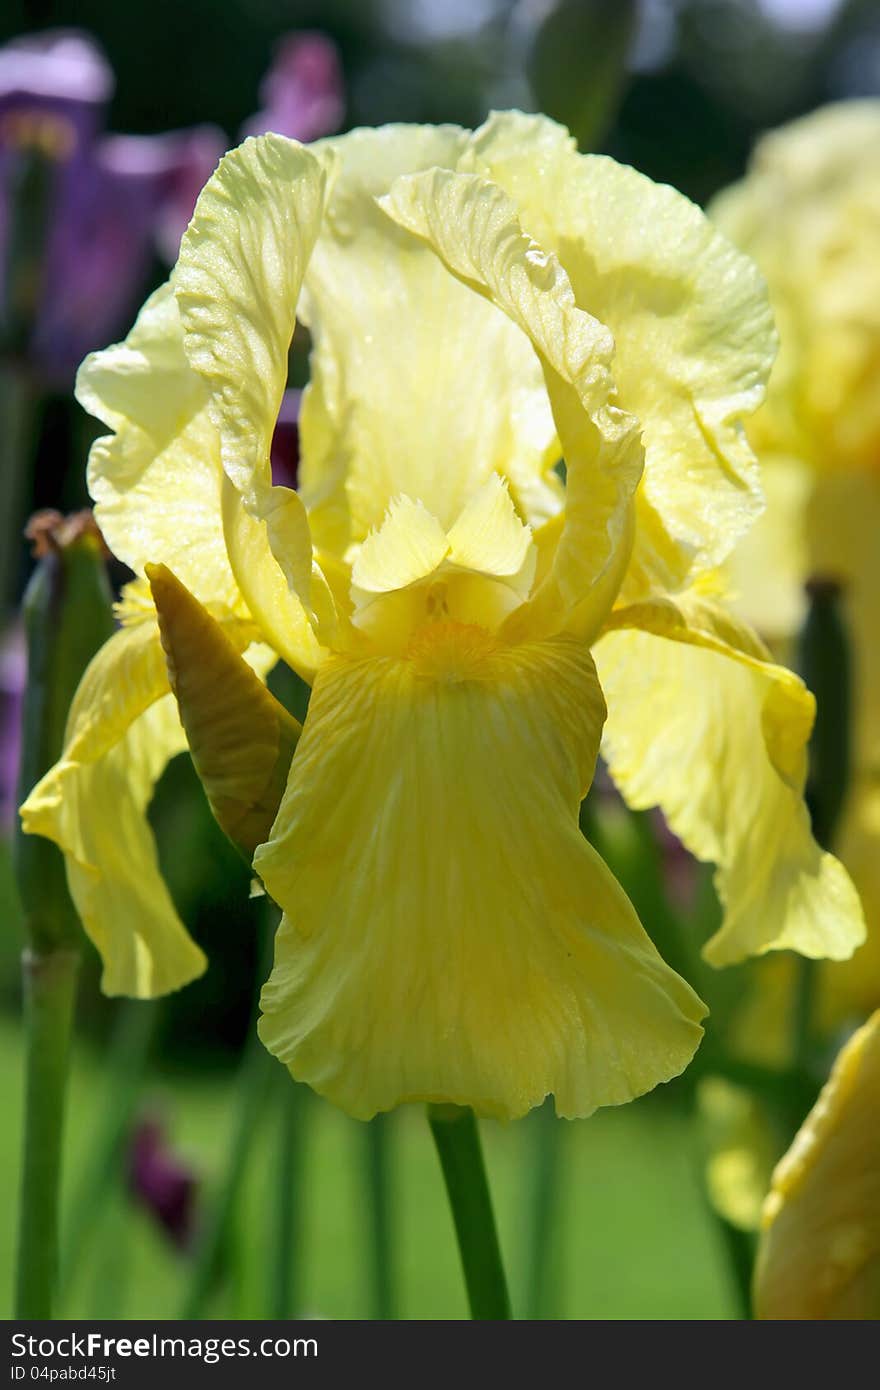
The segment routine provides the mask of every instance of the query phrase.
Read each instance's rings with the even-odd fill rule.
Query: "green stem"
[[[304,1088],[291,1080],[287,1073],[279,1071],[280,1126],[277,1171],[277,1209],[272,1212],[270,1238],[273,1254],[268,1316],[276,1321],[294,1318],[301,1294],[299,1274],[301,1265],[304,1159],[304,1125],[306,1114]]]
[[[0,620],[5,620],[12,606],[19,566],[23,552],[22,532],[37,414],[34,388],[22,370],[7,366],[0,370],[0,512],[9,531],[0,550]]]
[[[479,1320],[504,1320],[511,1318],[510,1303],[475,1116],[471,1110],[452,1105],[428,1104],[428,1117],[440,1160],[455,1227],[472,1317]]]
[[[230,1137],[225,1167],[217,1193],[196,1251],[190,1283],[180,1316],[184,1320],[199,1319],[221,1273],[224,1256],[234,1247],[234,1223],[237,1206],[262,1111],[277,1064],[260,1041],[257,1031],[255,1011],[239,1073],[239,1105]],[[266,977],[271,963],[277,914],[274,904],[266,897],[259,913],[258,928],[260,981]]]
[[[738,1320],[750,1320],[752,1316],[752,1283],[755,1253],[755,1239],[751,1233],[736,1226],[712,1208],[712,1213],[715,1219],[715,1224],[724,1245],[736,1297],[738,1312]]]
[[[533,1148],[531,1156],[531,1190],[528,1204],[529,1222],[526,1264],[525,1317],[530,1320],[549,1320],[557,1314],[559,1287],[555,1258],[561,1206],[561,1160],[562,1156],[560,1124],[556,1117],[552,1103],[548,1101],[538,1109],[531,1121]]]
[[[391,1206],[390,1153],[390,1121],[388,1116],[378,1115],[365,1128],[366,1159],[365,1163],[369,1192],[371,1279],[372,1306],[370,1316],[377,1320],[392,1320],[395,1316]]]
[[[130,1134],[133,1114],[142,1094],[141,1088],[159,1017],[158,1003],[138,1000],[122,1002],[110,1040],[108,1063],[109,1077],[95,1139],[71,1205],[64,1235],[61,1274],[61,1293],[71,1287],[74,1276],[100,1224],[100,1218],[106,1205],[106,1193],[113,1185],[120,1186],[121,1160],[125,1143]]]
[[[792,1061],[794,1069],[802,1072],[808,1069],[812,1050],[813,1022],[815,1000],[818,981],[816,961],[805,957],[798,957],[796,961],[796,976],[792,1006]]]
[[[229,1240],[234,1214],[272,1073],[272,1068],[277,1065],[265,1049],[254,1031],[249,1038],[239,1080],[240,1105],[234,1121],[225,1167],[215,1200],[196,1252],[189,1288],[180,1316],[184,1320],[195,1320],[204,1316],[204,1309],[219,1275],[224,1250]]]
[[[20,1205],[16,1313],[18,1319],[39,1320],[52,1318],[58,1267],[58,1212],[65,1092],[79,961],[79,950],[64,948],[40,954],[26,949],[22,958],[25,1011],[26,1061],[24,1143]]]

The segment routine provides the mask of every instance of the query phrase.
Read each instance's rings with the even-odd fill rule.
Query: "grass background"
[[[556,1247],[561,1317],[592,1319],[714,1319],[734,1316],[721,1244],[702,1202],[696,1147],[688,1118],[659,1095],[579,1123],[560,1122],[562,1146],[559,1196],[563,1214]],[[308,1093],[303,1108],[304,1170],[300,1194],[303,1216],[298,1314],[331,1318],[363,1318],[369,1309],[366,1186],[360,1159],[365,1149],[364,1128]],[[400,1316],[408,1318],[461,1318],[467,1315],[455,1245],[432,1141],[418,1106],[397,1113],[392,1124]],[[172,1318],[180,1311],[189,1265],[144,1212],[111,1185],[61,1316]],[[273,1213],[277,1208],[275,1145],[281,1104],[289,1100],[287,1081],[279,1067],[259,1122],[235,1232],[242,1274],[216,1296],[209,1313],[219,1317],[263,1317]],[[169,1120],[175,1146],[201,1175],[207,1198],[222,1169],[236,1102],[236,1077],[153,1074],[148,1079],[144,1097]],[[515,1305],[521,1302],[530,1155],[543,1117],[505,1126],[484,1121],[483,1134]],[[0,1210],[0,1302],[10,1308],[21,1108],[19,1032],[9,1020],[0,1027],[0,1093],[7,1101],[0,1137],[0,1183],[7,1197]],[[74,1061],[67,1132],[67,1202],[106,1106],[106,1059],[81,1046]]]

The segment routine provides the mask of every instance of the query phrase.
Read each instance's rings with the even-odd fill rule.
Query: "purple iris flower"
[[[112,71],[98,46],[87,35],[74,31],[50,31],[13,40],[0,49],[0,300],[0,319],[8,333],[11,320],[23,317],[14,345],[33,371],[52,384],[66,385],[85,353],[121,335],[145,289],[156,252],[173,258],[199,191],[227,145],[221,130],[208,126],[156,136],[120,136],[103,134],[104,117],[114,84]],[[35,197],[34,168],[39,165],[41,207],[24,206]],[[24,243],[15,221],[29,215]],[[42,229],[42,244],[34,248],[34,229]]]
[[[199,192],[228,144],[223,132],[210,124],[155,136],[106,135],[102,126],[114,85],[113,73],[98,45],[83,32],[60,30],[17,38],[0,49],[0,334],[9,348],[46,382],[65,387],[86,353],[122,335],[145,291],[156,252],[172,264]],[[342,72],[335,44],[321,33],[305,32],[284,37],[259,92],[264,108],[243,127],[242,136],[273,130],[305,142],[339,128],[344,110]],[[42,175],[40,209],[24,208],[25,198],[34,201],[34,182],[25,183],[36,163]],[[23,211],[31,216],[23,232],[20,224]]]
[[[311,30],[285,36],[279,41],[273,62],[260,87],[260,99],[264,107],[241,127],[241,138],[271,131],[305,143],[338,130],[344,115],[344,86],[338,49],[326,35]]]
[[[198,1183],[196,1175],[171,1149],[162,1122],[153,1116],[140,1119],[135,1129],[129,1154],[128,1182],[130,1191],[137,1201],[149,1211],[173,1243],[181,1250],[190,1249],[196,1232],[195,1213]]]

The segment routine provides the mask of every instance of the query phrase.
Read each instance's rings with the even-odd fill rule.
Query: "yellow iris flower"
[[[827,1084],[784,1158],[777,1164],[764,1206],[754,1289],[756,1315],[762,1319],[859,1320],[880,1318],[880,1132],[876,1123],[880,1102],[880,1010],[852,1036],[838,1056]]]
[[[78,399],[116,432],[95,443],[88,470],[98,521],[112,549],[139,573],[164,563],[260,672],[281,656],[312,685],[311,702],[272,831],[255,852],[254,869],[284,912],[259,1030],[266,1045],[300,1078],[360,1118],[417,1097],[456,1102],[496,1116],[518,1116],[553,1092],[559,1114],[575,1117],[640,1094],[684,1068],[701,1038],[702,1003],[658,956],[624,893],[578,829],[578,807],[591,781],[604,724],[608,763],[632,805],[659,804],[693,852],[716,862],[726,918],[708,953],[718,964],[780,947],[845,957],[861,937],[860,909],[844,870],[812,841],[802,795],[813,699],[717,601],[715,572],[762,506],[756,465],[739,423],[759,403],[775,346],[766,294],[755,270],[687,200],[606,158],[579,156],[567,132],[544,118],[505,112],[472,133],[453,127],[362,130],[305,148],[275,135],[249,141],[226,157],[202,194],[170,282],[148,301],[126,342],[89,358],[79,373]],[[105,989],[144,996],[187,983],[203,966],[162,885],[143,809],[164,761],[182,746],[150,598],[139,579],[123,604],[123,626],[94,661],[73,708],[64,756],[25,803],[24,826],[61,844],[82,918],[105,958]],[[299,491],[272,485],[268,458],[297,313],[312,333],[311,379],[302,404]]]
[[[868,942],[850,964],[822,972],[822,1009],[828,1023],[854,1012],[864,1015],[880,1002],[880,526],[880,100],[862,100],[832,105],[768,135],[759,143],[746,178],[720,196],[709,211],[720,227],[757,261],[767,280],[782,342],[765,403],[749,423],[748,435],[760,458],[767,511],[730,560],[740,608],[783,654],[803,619],[804,581],[813,574],[841,581],[843,611],[851,638],[855,685],[852,784],[837,838],[838,853],[853,875],[865,905],[869,928]]]

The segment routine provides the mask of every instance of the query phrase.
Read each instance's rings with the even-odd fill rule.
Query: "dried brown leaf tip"
[[[75,543],[89,538],[98,546],[105,556],[109,557],[110,553],[90,508],[65,515],[54,509],[43,509],[33,514],[25,527],[24,535],[31,544],[34,559],[40,559],[51,553],[60,552]]]

